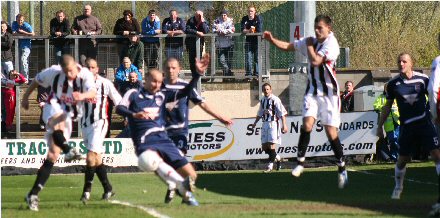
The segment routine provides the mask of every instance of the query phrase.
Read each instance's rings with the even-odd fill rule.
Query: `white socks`
[[[395,169],[395,188],[403,189],[403,184],[404,178],[406,171],[406,167],[402,168],[404,169],[399,169],[396,164]]]
[[[179,174],[170,166],[166,163],[165,162],[161,162],[159,165],[157,170],[156,171],[157,175],[166,183],[167,183],[169,189],[174,189],[177,187],[179,190],[180,191],[184,191],[179,189],[183,189],[182,185],[183,180],[184,181],[183,177]],[[183,193],[185,192],[180,192]]]

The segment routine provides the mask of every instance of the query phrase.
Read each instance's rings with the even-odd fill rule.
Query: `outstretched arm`
[[[40,85],[36,82],[35,78],[31,83],[30,85],[24,94],[22,99],[22,103],[21,103],[23,108],[26,110],[30,109],[29,108],[29,98],[30,94]]]
[[[196,64],[195,62],[196,68],[196,72],[197,70],[198,74],[195,74],[189,84],[185,86],[186,87],[182,89],[177,91],[175,99],[171,99],[171,101],[174,101],[181,98],[185,97],[189,95],[191,90],[195,87],[196,87],[197,83],[200,78],[200,76],[204,74],[204,73],[208,67],[210,62],[210,55],[207,53],[199,60],[200,59],[196,59]]]
[[[295,51],[294,45],[291,43],[280,40],[273,37],[272,33],[268,31],[265,31],[263,34],[263,38],[265,39],[274,45],[278,48],[285,51]]]
[[[225,116],[223,116],[217,113],[205,102],[200,102],[202,103],[198,104],[204,111],[212,116],[217,119],[224,124],[224,125],[229,126],[233,124],[233,121],[229,118]]]

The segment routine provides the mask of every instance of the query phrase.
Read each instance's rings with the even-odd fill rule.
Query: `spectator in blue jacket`
[[[20,39],[19,42],[20,65],[20,69],[19,72],[22,72],[25,77],[26,77],[26,81],[29,81],[29,57],[31,49],[31,39]],[[24,21],[25,19],[24,15],[20,14],[19,13],[16,17],[16,22],[15,20],[12,24],[12,30],[14,35],[21,36],[35,36],[32,26],[28,23]]]
[[[149,37],[145,37],[141,39],[144,43],[145,47],[146,58],[145,56],[147,68],[157,68],[157,66],[158,50],[160,45],[159,42],[159,38]],[[150,10],[147,17],[142,21],[142,34],[144,35],[153,36],[161,33],[161,25],[159,17],[156,15],[156,11],[154,10]]]
[[[202,53],[204,45],[204,34],[207,34],[209,31],[209,26],[207,22],[205,20],[202,11],[199,10],[195,12],[195,15],[188,20],[186,26],[186,34],[190,35],[194,35],[196,37],[187,37],[185,41],[186,47],[188,51],[189,57],[189,59],[190,69],[193,75],[197,74],[195,65],[196,51],[196,42],[197,38],[200,38],[200,57],[202,56],[201,52]]]
[[[245,76],[258,76],[259,72],[258,71],[258,36],[246,36],[245,49]],[[258,33],[262,32],[263,21],[261,16],[256,14],[256,9],[253,5],[248,8],[248,15],[244,16],[241,21],[241,29],[243,33]]]
[[[174,37],[185,33],[185,28],[186,28],[184,20],[178,17],[178,14],[176,10],[171,10],[169,13],[170,17],[164,19],[162,26],[162,33],[168,35],[165,39],[165,52],[167,58],[173,57],[181,61],[183,56],[183,37]]]
[[[115,80],[117,87],[118,91],[121,93],[123,85],[125,82],[129,81],[129,74],[133,72],[135,72],[137,75],[137,79],[140,81],[142,81],[142,75],[139,71],[137,67],[131,63],[131,61],[129,57],[124,57],[121,65],[117,70],[115,76]]]

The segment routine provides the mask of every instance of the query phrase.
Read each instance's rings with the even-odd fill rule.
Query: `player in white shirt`
[[[122,97],[118,92],[111,81],[99,75],[99,69],[96,60],[92,59],[86,59],[86,65],[94,77],[95,86],[97,93],[95,98],[87,99],[84,104],[84,114],[81,120],[83,138],[88,151],[86,160],[85,181],[82,195],[80,200],[85,204],[90,198],[90,194],[95,173],[95,171],[103,187],[104,191],[102,198],[103,200],[107,200],[115,194],[107,177],[107,172],[105,166],[102,162],[102,158],[101,154],[104,152],[103,141],[105,138],[109,126],[107,119],[108,102],[109,98],[117,105],[121,101]]]
[[[261,138],[262,148],[269,156],[269,163],[266,170],[263,172],[267,173],[273,171],[273,162],[276,161],[277,165],[276,169],[279,170],[280,168],[281,157],[276,153],[275,148],[276,144],[281,144],[281,133],[286,133],[287,129],[286,118],[287,112],[282,104],[280,99],[276,96],[272,94],[272,86],[268,83],[262,84],[262,89],[264,96],[260,101],[259,109],[255,120],[251,127],[254,128],[259,120],[262,119]],[[280,124],[280,118],[282,121],[282,127]]]
[[[49,177],[54,164],[56,162],[62,150],[65,155],[65,161],[68,162],[75,159],[80,159],[81,155],[77,148],[70,148],[67,141],[70,137],[72,130],[72,121],[82,116],[82,101],[88,98],[94,98],[96,93],[95,87],[93,83],[93,76],[87,68],[83,68],[77,64],[72,56],[68,55],[64,55],[61,60],[60,65],[55,65],[38,73],[23,96],[22,103],[23,108],[27,110],[29,107],[29,96],[39,85],[46,87],[51,86],[51,91],[47,101],[43,108],[43,119],[46,124],[47,131],[45,136],[49,149],[46,159],[37,174],[36,180],[31,190],[25,199],[30,209],[34,211],[38,211],[38,205],[39,201],[38,194],[41,190]]]
[[[320,119],[324,125],[328,139],[337,159],[338,171],[338,188],[344,188],[348,181],[347,171],[345,169],[345,160],[343,152],[343,148],[338,137],[338,128],[340,124],[340,108],[339,87],[336,78],[335,66],[337,58],[339,55],[339,46],[332,30],[332,22],[330,17],[325,15],[319,15],[314,19],[315,37],[309,37],[294,41],[294,43],[287,42],[274,38],[269,31],[264,32],[263,37],[280,49],[287,51],[293,51],[298,50],[304,55],[308,57],[309,62],[308,75],[308,82],[306,92],[304,97],[303,116],[303,123],[298,144],[298,164],[292,172],[292,176],[299,177],[303,171],[305,158],[308,145],[310,141],[310,134],[317,119]]]

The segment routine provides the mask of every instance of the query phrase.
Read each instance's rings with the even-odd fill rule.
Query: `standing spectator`
[[[49,96],[51,89],[50,85],[49,87],[38,86],[37,93],[37,102],[41,111],[39,121],[39,125],[41,130],[44,130],[45,128],[45,124],[43,118],[43,108]]]
[[[345,91],[340,95],[341,101],[341,112],[350,112],[354,111],[354,100],[353,93],[354,95],[353,89],[354,91],[354,86],[352,81],[346,81],[345,86]]]
[[[116,35],[128,37],[129,34],[135,35],[140,33],[140,27],[138,22],[136,18],[133,17],[133,14],[131,10],[124,10],[123,15],[123,17],[117,20],[114,27],[113,32],[114,35]],[[129,40],[125,38],[121,38],[123,39],[117,39],[116,41],[118,46],[117,50],[119,54],[120,53],[123,47],[129,44]]]
[[[83,14],[78,16],[74,18],[73,24],[71,28],[72,35],[100,35],[102,32],[102,27],[100,21],[96,17],[92,15],[92,7],[89,5],[85,5],[84,8]],[[96,59],[97,53],[97,43],[96,39],[92,38],[84,38],[79,40],[79,48],[80,62],[82,66],[85,66],[85,59],[90,58]]]
[[[151,68],[157,68],[157,66],[158,50],[160,45],[159,40],[159,38],[151,37],[146,37],[141,39],[144,43],[146,47],[146,64],[148,69]],[[159,17],[156,15],[156,11],[154,10],[150,10],[147,17],[142,21],[142,34],[144,35],[153,36],[161,33],[161,25]]]
[[[12,36],[10,32],[8,32],[9,27],[6,21],[1,21],[1,68],[2,74],[7,75],[12,69],[13,71],[13,59],[12,52],[13,40]]]
[[[174,37],[185,33],[186,26],[184,20],[178,17],[178,14],[176,10],[172,10],[169,12],[170,18],[165,18],[162,24],[162,33],[167,34],[167,36],[165,39],[165,52],[167,58],[173,57],[181,61],[183,56],[183,37]]]
[[[213,28],[213,32],[219,35],[216,39],[216,46],[218,50],[219,63],[221,64],[223,71],[223,75],[228,76],[233,76],[231,69],[232,65],[233,53],[233,48],[234,44],[232,36],[227,35],[235,32],[235,28],[234,26],[233,19],[228,17],[228,11],[224,9],[221,13],[221,17],[217,18],[214,22]]]
[[[253,76],[251,75],[257,76],[259,75],[258,68],[258,36],[246,36],[245,47],[245,76]],[[263,26],[263,21],[261,16],[256,14],[256,9],[253,5],[248,8],[248,15],[244,16],[241,21],[241,29],[243,33],[258,33],[262,32]]]
[[[209,31],[209,26],[207,22],[205,20],[202,11],[199,10],[195,12],[195,15],[188,20],[186,25],[186,29],[185,33],[189,35],[194,35],[197,37],[187,37],[185,42],[187,50],[188,50],[189,58],[190,69],[193,75],[197,74],[195,64],[196,52],[200,52],[200,58],[202,55],[202,53],[204,45],[204,34],[207,34]],[[200,38],[200,51],[196,51],[196,42],[197,38]]]
[[[139,35],[135,35],[131,34],[129,36],[129,44],[124,46],[122,49],[120,56],[121,57],[121,61],[122,63],[124,57],[129,57],[134,66],[138,68],[140,72],[145,72],[143,71],[144,53],[144,46],[140,39]]]
[[[19,71],[23,73],[27,81],[26,80],[26,84],[29,79],[29,58],[31,46],[31,39],[19,39],[19,43],[20,63],[20,67]],[[12,30],[14,34],[14,35],[23,36],[33,36],[35,35],[33,31],[33,29],[30,24],[24,21],[24,15],[20,14],[19,13],[16,17],[16,22],[15,20],[12,24]]]
[[[3,100],[5,104],[5,110],[6,114],[5,125],[7,131],[9,131],[12,129],[12,125],[15,114],[16,98],[16,92],[15,85],[20,84],[22,84],[26,82],[26,78],[21,74],[14,70],[13,70],[9,72],[8,77],[9,80],[11,85],[6,87],[2,87],[2,94]]]
[[[129,74],[132,72],[136,72],[138,80],[141,81],[142,81],[142,76],[137,67],[133,65],[128,57],[124,57],[124,58],[121,65],[117,70],[115,77],[115,81],[117,86],[118,91],[121,93],[121,89],[126,81],[129,81]]]
[[[384,129],[386,133],[388,144],[383,144],[377,149],[379,150],[383,160],[396,162],[398,157],[398,153],[399,147],[397,141],[399,136],[400,124],[399,117],[400,117],[396,100],[394,100],[391,107],[391,111],[389,115],[386,119],[384,123]],[[376,99],[373,105],[374,110],[380,113],[385,105],[387,100],[386,101],[387,91],[387,83],[384,84],[384,90],[383,94],[379,95]],[[388,147],[389,144],[389,149]]]
[[[66,36],[70,34],[70,23],[66,16],[64,10],[60,10],[56,12],[56,17],[51,20],[50,23],[50,34],[53,38],[52,42],[53,42],[55,48],[56,58],[57,64],[59,64],[61,59],[61,56],[69,53],[69,41],[65,39],[65,35]]]

